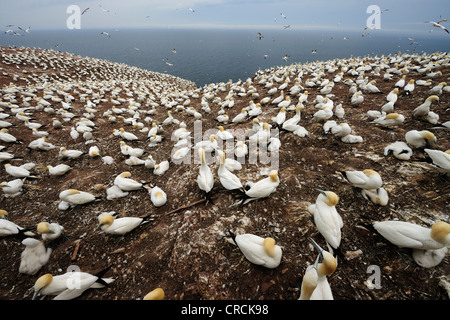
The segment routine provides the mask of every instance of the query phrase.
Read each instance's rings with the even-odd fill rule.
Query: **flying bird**
[[[89,7],[85,9],[84,9],[82,13],[80,14],[82,15],[87,12],[90,8]]]
[[[101,32],[100,34],[105,35],[109,37],[110,37],[109,33],[105,32]]]
[[[429,23],[433,25],[434,27],[443,29],[445,31],[448,33],[450,33],[449,30],[439,23],[442,22],[447,21],[447,19],[444,19],[437,22],[433,21],[427,21],[424,23]]]

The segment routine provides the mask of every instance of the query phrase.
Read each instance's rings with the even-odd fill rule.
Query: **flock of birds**
[[[116,153],[126,157],[125,164],[130,167],[142,167],[157,176],[164,176],[173,164],[194,154],[199,160],[196,184],[206,203],[213,202],[216,185],[236,195],[237,203],[243,205],[273,196],[280,184],[279,169],[269,170],[267,176],[257,181],[243,181],[238,173],[243,163],[235,159],[244,159],[254,152],[264,151],[276,154],[283,148],[281,135],[291,135],[304,139],[314,139],[304,125],[308,120],[322,127],[324,136],[333,137],[345,144],[361,144],[364,140],[344,121],[347,108],[358,108],[369,95],[386,95],[385,104],[367,112],[368,125],[392,130],[410,120],[395,110],[397,102],[406,96],[414,95],[416,86],[429,86],[429,94],[420,105],[414,107],[413,117],[432,125],[433,129],[408,131],[403,139],[386,146],[385,156],[393,155],[399,160],[408,161],[416,150],[423,150],[429,157],[431,167],[446,175],[450,172],[450,150],[442,151],[432,130],[450,130],[450,122],[439,122],[439,115],[449,110],[433,108],[442,95],[450,92],[450,86],[443,82],[436,83],[435,78],[443,75],[441,69],[450,67],[450,58],[447,53],[422,54],[400,54],[389,56],[357,58],[298,64],[258,71],[253,78],[242,81],[212,84],[199,88],[189,81],[97,59],[86,59],[49,50],[23,49],[9,52],[7,48],[1,48],[3,76],[15,81],[3,86],[0,96],[0,161],[4,162],[1,187],[2,197],[20,202],[28,181],[46,178],[47,173],[34,173],[33,169],[44,166],[51,176],[61,180],[84,158],[100,159],[107,166],[116,162]],[[299,299],[334,299],[327,277],[337,270],[344,222],[336,207],[340,196],[331,190],[318,190],[317,200],[307,208],[315,227],[327,245],[327,249],[320,247],[314,239],[310,240],[318,253],[314,264],[308,267],[303,277]],[[422,267],[435,267],[445,258],[450,240],[450,225],[443,220],[426,227],[404,221],[374,221],[373,227],[379,234],[398,247],[413,248],[413,260]],[[8,219],[8,212],[1,207],[0,237],[20,237],[24,246],[19,273],[34,275],[49,261],[52,251],[46,244],[63,236],[67,230],[60,223],[43,221],[34,227],[22,227]],[[33,298],[50,295],[58,299],[71,299],[81,296],[86,289],[107,287],[115,279],[103,277],[110,267],[94,275],[83,272],[41,276],[35,281]],[[250,262],[268,268],[277,268],[282,261],[283,249],[273,238],[250,233],[236,234],[231,230],[222,236],[237,247]],[[163,207],[168,201],[165,189],[147,182],[134,179],[130,170],[116,173],[111,186],[96,186],[96,190],[105,191],[107,201],[122,198],[137,190],[147,189],[154,207]],[[362,170],[345,170],[342,175],[364,198],[385,207],[390,199],[380,173],[369,168]],[[115,211],[99,213],[97,229],[104,233],[123,237],[151,219],[150,215],[143,217],[119,217]],[[106,199],[89,191],[69,188],[60,192],[58,209],[63,211]],[[214,133],[193,145],[188,123],[195,123],[210,115],[215,119]],[[171,137],[173,151],[169,159],[152,158],[152,150],[165,143],[164,132]],[[104,123],[116,127],[106,140],[115,154],[104,154],[105,147],[96,136]],[[332,91],[337,84],[347,85],[350,102],[335,103],[339,98]],[[35,152],[50,155],[60,163],[53,165],[32,162]],[[377,88],[377,82],[390,82],[394,77],[402,79],[392,85],[392,92],[383,92]],[[143,299],[164,299],[164,289],[156,288]],[[245,127],[245,138],[238,139],[230,129]],[[82,280],[79,287],[68,286],[71,276]],[[75,149],[70,147],[73,141],[82,141],[83,148]],[[53,136],[64,134],[57,145],[52,142]],[[27,144],[12,134],[14,130],[27,140]],[[238,101],[244,101],[245,107],[235,112]],[[155,120],[156,114],[168,114],[162,121]],[[231,149],[222,148],[224,141],[233,143]],[[412,75],[425,79],[407,81]],[[40,124],[35,118],[52,120]],[[214,162],[219,164],[217,171],[212,170]],[[305,120],[307,109],[312,116]],[[14,155],[21,150],[22,158]],[[264,115],[275,112],[269,119]]]

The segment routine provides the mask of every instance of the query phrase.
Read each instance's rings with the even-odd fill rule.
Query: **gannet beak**
[[[36,299],[40,292],[40,289],[36,290],[35,290],[33,294],[32,300],[36,300]]]
[[[317,259],[318,262],[319,257],[322,257],[323,259],[323,249],[311,238],[308,239],[312,242],[312,243],[316,249],[318,251],[319,255]]]
[[[322,194],[326,196],[326,195],[325,191],[320,189],[317,189],[315,190]],[[311,240],[313,241],[312,238]]]

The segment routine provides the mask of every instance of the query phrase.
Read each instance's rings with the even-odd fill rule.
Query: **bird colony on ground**
[[[445,298],[448,272],[447,248],[450,243],[448,174],[450,170],[449,57],[447,53],[386,55],[292,64],[258,71],[250,79],[210,84],[200,88],[190,81],[117,63],[48,50],[1,48],[0,141],[1,230],[2,280],[0,296],[5,299],[149,299],[422,299]],[[369,266],[379,266],[381,288],[375,288],[366,271]],[[80,286],[70,286],[72,276],[79,280]],[[263,164],[263,154],[270,161]]]

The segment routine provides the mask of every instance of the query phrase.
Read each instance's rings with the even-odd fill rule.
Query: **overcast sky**
[[[81,17],[81,29],[89,29],[98,28],[103,29],[146,28],[151,27],[174,28],[180,27],[185,28],[251,28],[260,29],[269,28],[282,29],[284,25],[290,25],[292,29],[337,29],[363,31],[370,14],[366,9],[371,5],[376,5],[382,10],[389,10],[380,15],[380,28],[385,31],[406,31],[410,33],[420,32],[427,33],[432,29],[434,34],[441,33],[445,36],[446,32],[423,22],[431,20],[437,21],[441,18],[450,18],[450,0],[402,0],[398,1],[374,0],[367,1],[353,0],[238,0],[190,0],[186,1],[172,0],[111,0],[105,1],[45,0],[0,0],[0,31],[8,30],[7,25],[21,26],[23,28],[31,27],[30,31],[42,29],[67,29],[66,22],[70,15],[66,9],[71,5],[78,5],[82,11],[89,8]],[[442,23],[450,29],[450,21]]]

